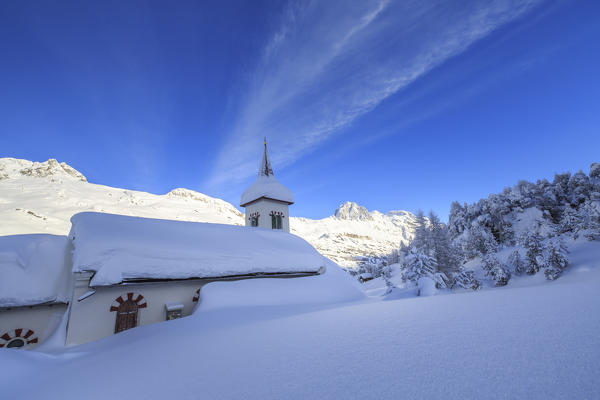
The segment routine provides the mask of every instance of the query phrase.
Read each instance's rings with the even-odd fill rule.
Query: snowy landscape
[[[600,400],[600,51],[600,3],[565,0],[440,0],[124,1],[0,1],[0,400],[266,400],[526,399],[531,400]]]
[[[2,391],[5,395],[49,399],[74,398],[84,393],[86,398],[108,399],[128,391],[128,382],[118,378],[125,367],[132,379],[146,382],[135,395],[144,398],[216,398],[387,398],[399,395],[408,398],[593,398],[600,393],[600,341],[595,333],[600,327],[597,292],[600,284],[600,166],[594,163],[589,176],[583,173],[557,175],[554,182],[522,183],[472,205],[453,204],[448,225],[435,217],[398,212],[382,214],[348,203],[323,221],[294,218],[292,232],[315,241],[316,232],[339,235],[337,240],[312,242],[323,253],[348,252],[352,257],[346,272],[330,262],[324,275],[284,280],[265,279],[212,283],[202,289],[198,306],[191,317],[140,327],[89,343],[64,348],[60,330],[34,351],[1,351]],[[224,201],[180,188],[164,196],[94,185],[66,164],[1,159],[2,235],[48,232],[65,235],[70,215],[83,210],[231,224],[243,224],[242,213]],[[74,234],[88,243],[117,243],[134,234],[140,244],[154,239],[124,230],[117,228],[123,238],[111,236],[86,239],[82,232]],[[352,254],[357,242],[386,226],[386,243]],[[96,244],[76,257],[90,257],[101,248]],[[35,385],[23,385],[31,374],[40,377]],[[165,377],[177,380],[176,388],[162,384]],[[106,279],[112,275],[104,273],[94,279]],[[130,258],[127,265],[143,264]],[[359,276],[369,278],[360,284]],[[71,380],[75,370],[79,379]]]
[[[71,216],[78,212],[91,211],[186,221],[218,223],[244,225],[243,214],[230,203],[187,189],[177,188],[162,196],[131,190],[114,188],[87,182],[85,176],[66,164],[51,160],[40,162],[7,158],[0,158],[0,209],[3,219],[0,229],[0,235],[34,233],[45,233],[65,235],[69,232]],[[412,236],[414,217],[411,213],[403,211],[392,211],[385,214],[376,211],[368,212],[365,208],[346,201],[330,217],[319,220],[295,217],[291,218],[291,231],[309,242],[324,255],[343,266],[357,266],[356,256],[379,256],[387,254],[398,248],[402,242],[407,245]]]

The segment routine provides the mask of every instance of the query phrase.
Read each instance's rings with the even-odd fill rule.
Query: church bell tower
[[[260,162],[257,180],[247,189],[243,192],[240,202],[240,206],[245,208],[245,225],[289,232],[289,207],[294,201],[292,192],[276,180],[268,155],[266,137],[264,143],[264,151]]]

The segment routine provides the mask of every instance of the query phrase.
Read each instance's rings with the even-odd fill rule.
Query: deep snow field
[[[364,297],[346,285],[341,297],[332,277],[347,279],[346,273],[330,268],[325,276],[283,280],[263,279],[208,284],[203,290],[200,308],[188,318],[139,327],[99,341],[62,350],[31,351],[5,350],[0,353],[0,397],[8,399],[102,399],[125,398],[148,399],[386,399],[408,398],[597,399],[600,395],[600,243],[581,240],[570,245],[570,268],[555,282],[546,281],[542,275],[514,278],[507,287],[485,289],[480,291],[386,300],[380,296]]]

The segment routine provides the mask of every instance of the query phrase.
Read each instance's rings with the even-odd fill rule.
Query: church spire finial
[[[264,139],[264,150],[261,162],[259,169],[259,173],[258,176],[272,176],[274,175],[268,155],[266,137]]]

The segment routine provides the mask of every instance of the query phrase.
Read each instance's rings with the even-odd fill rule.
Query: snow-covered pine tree
[[[596,179],[600,180],[600,163],[592,163],[590,166],[589,178],[592,179]]]
[[[544,274],[548,280],[554,280],[560,277],[568,265],[568,260],[567,256],[568,252],[567,248],[563,241],[558,236],[549,241],[547,245],[547,250],[548,256],[546,261]]]
[[[466,203],[464,207],[459,203],[454,201],[451,205],[450,209],[448,227],[449,235],[452,240],[456,239],[460,234],[462,234],[468,225],[466,217]]]
[[[480,283],[476,279],[473,271],[469,270],[462,269],[461,271],[454,276],[454,285],[465,289],[476,290],[480,287]]]
[[[358,274],[366,273],[371,274],[373,278],[377,278],[383,276],[385,278],[389,278],[389,272],[387,260],[385,257],[364,257],[361,261],[358,267]]]
[[[510,271],[505,266],[500,263],[494,253],[489,253],[483,256],[482,264],[482,268],[488,276],[492,277],[494,281],[496,286],[505,286],[511,278]]]
[[[577,239],[579,230],[585,229],[584,223],[584,219],[581,213],[574,209],[570,205],[566,205],[563,210],[557,232],[559,234],[567,233],[569,232],[573,234],[573,238]]]
[[[543,246],[542,241],[543,239],[540,235],[537,230],[529,231],[524,233],[520,240],[522,244],[526,249],[526,270],[525,272],[529,275],[533,275],[537,273],[540,269],[543,263]]]
[[[430,242],[429,237],[429,232],[427,228],[427,222],[422,210],[418,210],[416,216],[414,235],[413,239],[411,242],[411,247],[422,249],[426,252],[430,250],[428,246]]]
[[[509,255],[508,261],[512,267],[515,274],[519,276],[520,275],[524,274],[526,271],[526,264],[524,260],[522,258],[518,250],[515,250],[514,252]]]
[[[469,259],[473,258],[477,256],[482,256],[488,253],[492,253],[496,252],[498,246],[496,241],[491,233],[486,228],[481,226],[477,221],[473,221],[466,237],[466,242],[464,242],[463,246],[466,257]]]
[[[589,179],[587,175],[581,171],[579,171],[570,177],[568,184],[568,201],[573,207],[577,208],[581,204],[587,199],[589,198],[590,194],[591,187]]]
[[[462,259],[462,255],[456,247],[452,245],[447,228],[440,220],[438,217],[432,210],[429,215],[429,240],[427,245],[430,249],[430,253],[436,260],[438,271],[442,273],[451,280],[454,275],[459,271]]]
[[[600,192],[592,192],[590,199],[585,202],[579,209],[579,211],[582,220],[580,229],[585,231],[584,236],[589,240],[600,240]]]
[[[447,287],[447,277],[442,273],[438,272],[436,260],[422,249],[421,249],[412,246],[404,258],[405,279],[417,283],[417,285],[420,278],[426,277],[432,279],[438,288],[443,288]]]

